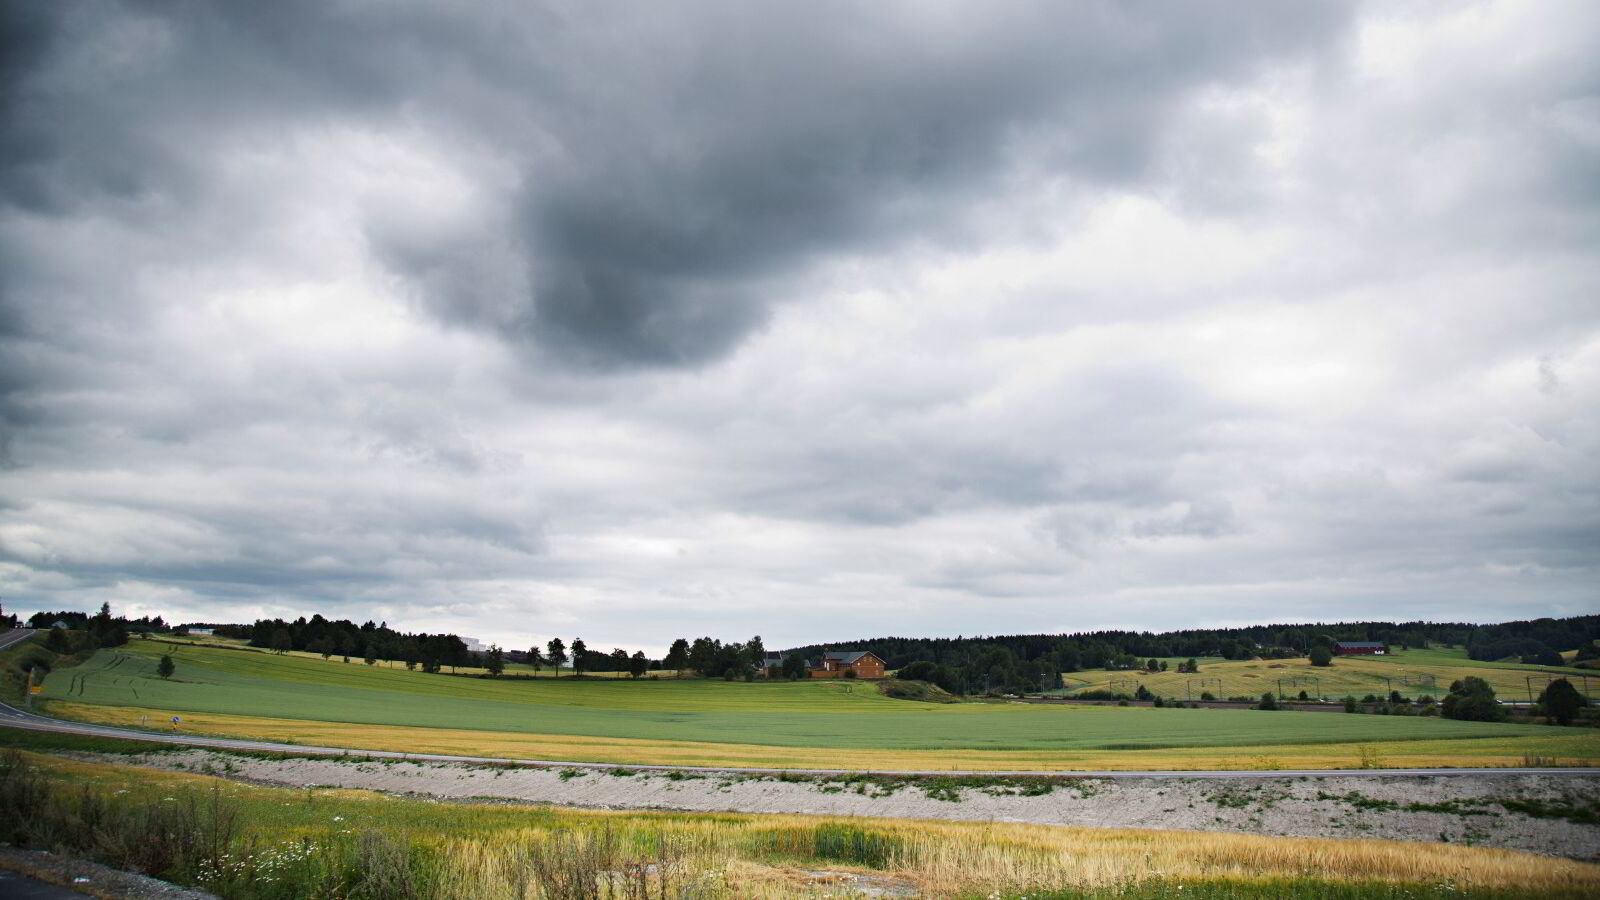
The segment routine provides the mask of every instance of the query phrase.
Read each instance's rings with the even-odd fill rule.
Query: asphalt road
[[[190,735],[175,731],[162,732],[71,722],[38,715],[0,702],[0,726],[35,731],[93,736],[216,749],[446,762],[506,764],[600,770],[618,768],[633,771],[677,771],[703,773],[840,775],[941,776],[1034,776],[1111,778],[1230,779],[1349,776],[1371,778],[1414,776],[1517,775],[1600,776],[1600,768],[1435,768],[1351,770],[1098,771],[980,770],[904,770],[776,769],[752,767],[705,767],[646,765],[469,756],[339,748]],[[31,631],[21,629],[0,633],[0,649],[26,637]]]
[[[0,896],[12,900],[80,900],[90,895],[45,882],[23,874],[0,869]]]

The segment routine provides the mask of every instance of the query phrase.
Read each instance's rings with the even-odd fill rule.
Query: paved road
[[[679,771],[703,773],[765,774],[778,773],[821,775],[1035,776],[1118,778],[1191,778],[1224,779],[1273,778],[1300,776],[1351,776],[1375,778],[1404,776],[1525,775],[1600,776],[1600,768],[1436,768],[1355,770],[1118,771],[980,770],[909,770],[777,769],[749,767],[710,767],[639,765],[488,757],[365,750],[210,737],[71,722],[37,715],[0,702],[0,726],[27,730],[84,735],[218,749],[292,753],[306,755],[345,756],[448,762],[507,764],[601,770],[619,768],[634,771]],[[0,632],[0,650],[17,639]]]
[[[12,900],[81,900],[89,895],[52,884],[15,872],[0,870],[0,896]]]

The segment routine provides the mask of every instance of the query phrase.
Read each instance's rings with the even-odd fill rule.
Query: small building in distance
[[[1365,642],[1339,641],[1334,644],[1334,653],[1341,656],[1354,655],[1384,655],[1386,651],[1383,642]]]
[[[885,662],[870,651],[829,651],[824,653],[820,667],[810,668],[809,675],[814,678],[851,677],[846,673],[855,672],[854,677],[880,679],[885,677]]]

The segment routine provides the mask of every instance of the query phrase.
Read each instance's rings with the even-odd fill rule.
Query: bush
[[[845,671],[843,677],[846,679],[855,679],[859,677],[855,669],[849,669]]]
[[[1119,692],[1114,692],[1102,689],[1095,689],[1080,692],[1072,695],[1072,699],[1089,700],[1110,701],[1121,700],[1125,701],[1130,699],[1129,695]]]
[[[1358,702],[1353,695],[1347,695],[1343,700],[1343,705],[1345,713],[1354,713],[1358,712]]]
[[[1506,712],[1495,699],[1494,690],[1482,679],[1473,675],[1451,684],[1450,694],[1446,696],[1442,704],[1441,713],[1444,717],[1464,721],[1503,721],[1506,717]]]
[[[1329,648],[1320,644],[1311,648],[1309,655],[1311,665],[1321,667],[1328,667],[1332,665],[1333,654]]]
[[[1262,694],[1260,701],[1255,708],[1268,711],[1275,711],[1279,709],[1276,697],[1271,691]]]
[[[1564,726],[1569,725],[1576,716],[1581,708],[1587,705],[1587,700],[1573,686],[1568,679],[1562,678],[1549,683],[1539,697],[1538,701],[1548,719],[1557,724]]]

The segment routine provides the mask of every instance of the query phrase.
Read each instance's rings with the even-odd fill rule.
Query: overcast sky
[[[1497,620],[1600,610],[1600,7],[1591,2],[1415,3],[593,3],[326,2],[13,2],[0,10],[0,591],[8,612],[97,606],[199,622],[324,613],[523,646],[555,636],[658,653],[677,635],[764,636],[768,647],[884,634],[949,635],[1371,618]]]

